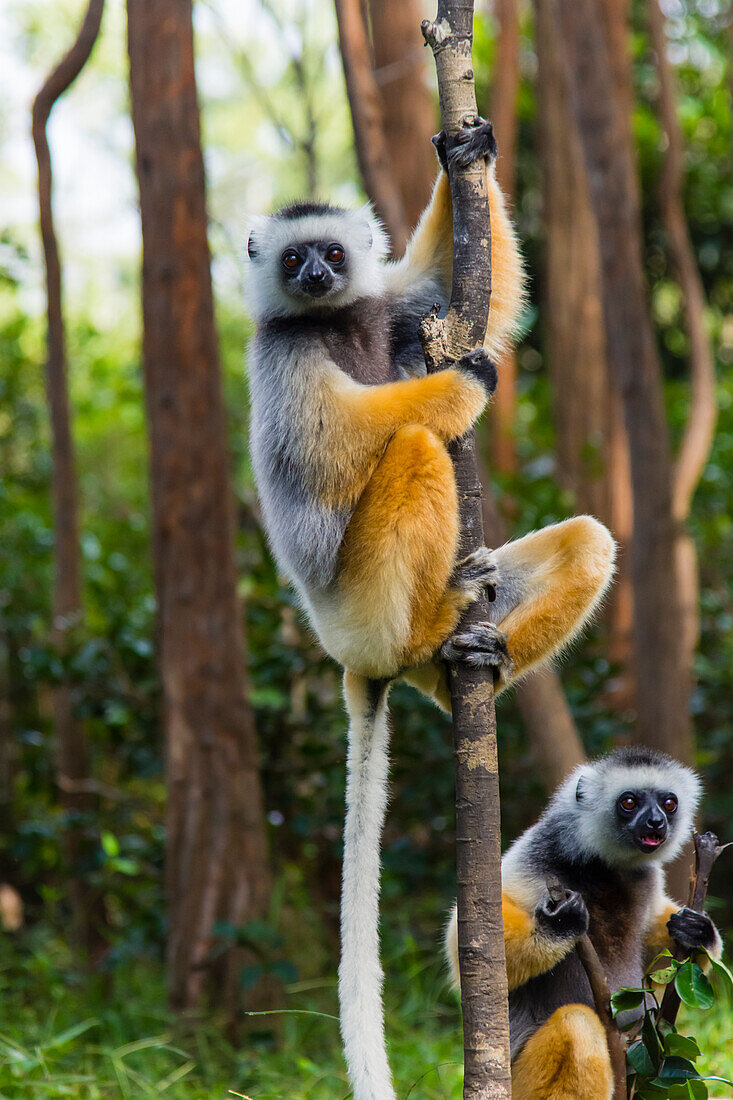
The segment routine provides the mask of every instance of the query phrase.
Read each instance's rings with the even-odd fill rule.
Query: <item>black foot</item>
[[[434,136],[432,140],[437,152],[442,168],[447,171],[449,162],[452,167],[465,168],[481,158],[495,159],[497,153],[497,145],[494,137],[492,124],[478,116],[472,125],[466,125],[455,137],[451,138],[449,149],[444,132]]]
[[[499,572],[494,559],[493,551],[486,547],[480,547],[455,566],[451,580],[451,587],[458,587],[474,600],[478,599],[485,588],[490,602],[496,599],[496,587],[499,582]]]
[[[447,660],[461,662],[475,668],[492,668],[495,678],[505,681],[511,677],[513,670],[513,662],[508,650],[506,635],[493,623],[479,623],[473,625],[465,632],[454,635],[443,644],[440,651],[442,657]]]
[[[462,356],[456,364],[457,368],[465,371],[473,376],[484,385],[489,395],[493,394],[496,388],[498,380],[498,373],[495,365],[484,348],[478,348]]]

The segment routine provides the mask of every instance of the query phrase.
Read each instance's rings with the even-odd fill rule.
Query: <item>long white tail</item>
[[[387,796],[389,730],[387,716],[388,682],[370,680],[345,672],[344,691],[349,720],[346,802],[341,910],[341,960],[339,970],[340,1021],[345,1055],[354,1100],[394,1100],[395,1096],[385,1045],[382,997],[383,974],[380,962],[379,941],[380,844],[385,815]]]

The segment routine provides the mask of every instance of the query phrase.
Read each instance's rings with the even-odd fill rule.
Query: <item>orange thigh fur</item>
[[[349,632],[362,638],[366,665],[354,670],[369,675],[389,675],[430,655],[452,630],[460,612],[458,597],[445,591],[454,564],[458,537],[457,495],[451,461],[443,444],[429,429],[414,424],[396,431],[362,495],[344,537],[338,586],[343,598],[343,622],[348,623]],[[369,665],[375,654],[379,656],[380,669]]]
[[[512,1093],[514,1100],[611,1100],[613,1086],[611,1066],[603,1027],[596,1013],[587,1006],[575,1004],[561,1007],[550,1018],[528,1041],[512,1068]]]

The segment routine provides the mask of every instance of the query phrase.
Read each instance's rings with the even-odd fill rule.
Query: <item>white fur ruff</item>
[[[387,688],[383,691],[375,715],[371,715],[366,694],[366,681],[344,686],[350,721],[349,737],[341,912],[341,961],[339,969],[339,992],[341,1029],[347,1066],[355,1100],[394,1100],[395,1095],[385,1045],[382,997],[383,974],[379,959],[379,919],[380,843],[387,801],[388,753]]]
[[[371,207],[367,205],[358,209],[305,215],[295,218],[272,216],[256,216],[251,219],[250,229],[257,256],[247,264],[248,301],[253,317],[259,321],[276,316],[290,316],[317,311],[318,305],[312,298],[299,301],[283,289],[280,276],[280,255],[286,247],[313,240],[333,240],[345,245],[350,264],[349,282],[341,295],[329,295],[323,306],[328,310],[344,307],[363,298],[381,296],[386,286],[384,259],[389,249],[389,239]]]

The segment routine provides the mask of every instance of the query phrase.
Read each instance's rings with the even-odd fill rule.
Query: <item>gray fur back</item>
[[[326,588],[334,578],[339,548],[350,516],[349,511],[327,509],[320,505],[305,481],[303,463],[299,453],[299,443],[312,428],[307,422],[306,394],[315,387],[320,364],[317,356],[280,334],[269,332],[266,327],[258,332],[250,347],[249,365],[251,397],[251,417],[250,440],[253,467],[268,537],[278,565],[293,582],[297,581],[303,595],[310,588]]]

